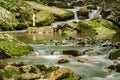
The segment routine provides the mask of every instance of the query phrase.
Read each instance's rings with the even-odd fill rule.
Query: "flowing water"
[[[76,57],[68,57],[67,55],[63,55],[62,52],[62,50],[76,50],[81,51],[88,50],[92,49],[93,51],[97,51],[99,52],[103,47],[98,46],[100,45],[90,46],[83,47],[81,46],[76,46],[76,41],[68,41],[65,39],[69,37],[68,36],[64,36],[57,34],[45,34],[31,33],[27,33],[24,31],[14,31],[12,32],[5,32],[3,33],[7,33],[24,42],[29,44],[34,48],[36,56],[35,54],[34,56],[32,55],[19,57],[11,58],[13,59],[8,59],[8,61],[16,62],[20,62],[22,61],[28,64],[44,64],[49,66],[50,65],[56,65],[68,67],[72,69],[75,73],[76,75],[81,76],[86,78],[83,80],[120,80],[120,73],[114,72],[112,72],[110,73],[105,70],[105,67],[114,63],[114,61],[107,59],[107,55],[109,54],[110,50],[107,51],[103,53],[103,55],[96,56],[92,56],[86,55],[79,56],[77,57],[85,58],[89,60],[90,61],[85,63],[79,62],[74,58]],[[63,58],[67,59],[71,62],[68,63],[62,64],[56,64],[56,62]],[[76,21],[79,19],[76,16],[76,11],[79,9],[77,8],[75,9],[71,9],[75,14],[74,20]],[[111,39],[113,36],[115,41],[115,38],[114,34],[109,35],[105,35],[107,36],[103,38]],[[98,11],[93,11],[93,14],[91,14],[91,18],[94,17],[97,12]],[[53,23],[52,25],[57,25],[62,22],[55,22],[57,23]],[[60,42],[64,43],[68,43],[63,45],[61,44],[57,44],[57,45],[55,44]],[[116,38],[119,42],[120,38],[118,35]],[[96,37],[99,38],[99,36]],[[72,19],[71,21],[73,21]]]

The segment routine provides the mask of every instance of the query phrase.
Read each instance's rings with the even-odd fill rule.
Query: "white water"
[[[91,19],[97,17],[101,17],[99,8],[98,6],[97,10],[91,10],[91,12],[89,14],[89,19]]]
[[[75,73],[77,75],[79,75],[86,78],[86,80],[120,80],[120,73],[116,73],[116,72],[109,73],[104,69],[105,67],[110,65],[114,63],[114,61],[107,59],[107,55],[108,55],[110,51],[105,52],[104,55],[96,56],[90,56],[86,55],[80,56],[79,57],[88,59],[90,62],[83,63],[79,62],[73,57],[69,57],[65,55],[62,54],[61,50],[65,50],[65,49],[69,50],[69,49],[82,51],[85,50],[90,49],[94,49],[94,51],[98,51],[102,48],[98,46],[92,47],[80,47],[72,45],[57,46],[53,45],[52,46],[50,45],[33,44],[32,44],[31,44],[35,50],[36,52],[36,56],[26,56],[18,58],[14,58],[11,60],[8,61],[14,61],[18,62],[22,61],[29,64],[41,64],[52,65],[56,65],[68,67],[72,69]],[[62,64],[56,64],[57,61],[63,58],[67,59],[71,62],[68,63]],[[96,10],[95,10],[89,14],[90,18],[97,17],[99,14],[100,13]],[[77,15],[76,11],[80,9],[76,8],[74,9],[69,9],[74,12],[75,16],[74,15],[74,19],[68,21],[78,21]],[[56,22],[51,25],[57,25],[65,22],[67,21],[62,21],[64,22]],[[51,56],[51,52],[54,51],[55,51],[53,56],[52,54]]]

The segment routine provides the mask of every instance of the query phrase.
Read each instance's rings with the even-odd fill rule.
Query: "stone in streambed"
[[[47,80],[60,80],[71,77],[72,75],[73,77],[73,71],[70,69],[62,67],[63,68],[57,69],[59,70],[54,71],[48,76]]]
[[[109,59],[113,59],[111,60],[115,59],[118,59],[120,56],[120,49],[115,51],[114,51],[109,54]]]
[[[85,63],[89,63],[90,62],[89,59],[80,57],[76,57],[75,59],[79,62]]]
[[[20,75],[18,79],[21,80],[31,80],[40,79],[40,74],[32,73],[24,73]]]
[[[46,34],[50,33],[54,33],[54,27],[50,26],[45,26],[43,27],[31,27],[27,28],[26,32],[31,33],[37,33],[44,34],[42,33]]]
[[[76,56],[80,56],[81,54],[81,52],[76,50],[65,50],[64,49],[63,54],[68,55]]]
[[[65,59],[61,59],[57,61],[57,64],[61,64],[71,62],[69,60]]]

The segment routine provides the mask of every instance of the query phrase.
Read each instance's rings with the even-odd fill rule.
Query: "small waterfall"
[[[95,18],[96,17],[100,17],[101,15],[100,16],[100,11],[98,7],[97,10],[91,10],[91,12],[89,14],[89,19]]]
[[[77,11],[81,8],[80,7],[76,7],[73,9],[66,9],[73,12],[74,14],[74,18],[71,20],[68,21],[77,21],[78,23],[79,20],[77,15]]]

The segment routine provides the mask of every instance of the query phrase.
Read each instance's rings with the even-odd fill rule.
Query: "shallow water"
[[[76,57],[69,57],[65,55],[62,54],[62,50],[75,50],[82,51],[86,50],[93,49],[93,51],[99,52],[101,48],[101,47],[97,45],[95,46],[85,46],[87,47],[76,46],[75,41],[71,42],[66,42],[68,43],[64,45],[58,44],[60,45],[56,45],[55,43],[60,42],[68,38],[70,36],[65,36],[61,35],[54,33],[56,34],[45,34],[31,33],[27,33],[24,31],[11,31],[9,32],[3,32],[5,33],[9,33],[7,34],[11,35],[19,40],[29,44],[33,47],[36,53],[36,55],[34,56],[29,55],[29,56],[16,57],[6,60],[9,62],[21,62],[21,61],[31,65],[32,64],[44,64],[49,66],[50,65],[57,65],[71,68],[75,73],[77,75],[79,75],[85,78],[85,79],[82,80],[120,80],[120,73],[116,73],[116,72],[109,73],[105,71],[105,67],[114,63],[114,61],[107,59],[107,55],[109,54],[109,50],[105,52],[104,51],[104,55],[97,56],[93,56],[83,55],[78,57],[80,57],[88,59],[90,62],[85,63],[79,62],[74,58]],[[97,39],[109,39],[115,41],[120,41],[120,35],[118,34],[103,34],[105,35],[101,35],[93,36]],[[71,62],[68,63],[62,64],[56,64],[56,62],[63,58],[67,59]],[[56,22],[51,25],[56,25],[54,26],[64,22]],[[74,19],[69,21],[77,20],[79,19],[75,17],[77,16],[75,15]],[[72,11],[76,14],[76,11],[79,9],[77,8]],[[86,35],[82,35],[82,34],[78,36],[80,37],[84,37]],[[50,54],[54,51],[55,51],[54,54]],[[92,18],[93,17],[95,16],[91,14]],[[95,13],[94,11],[93,13]]]

